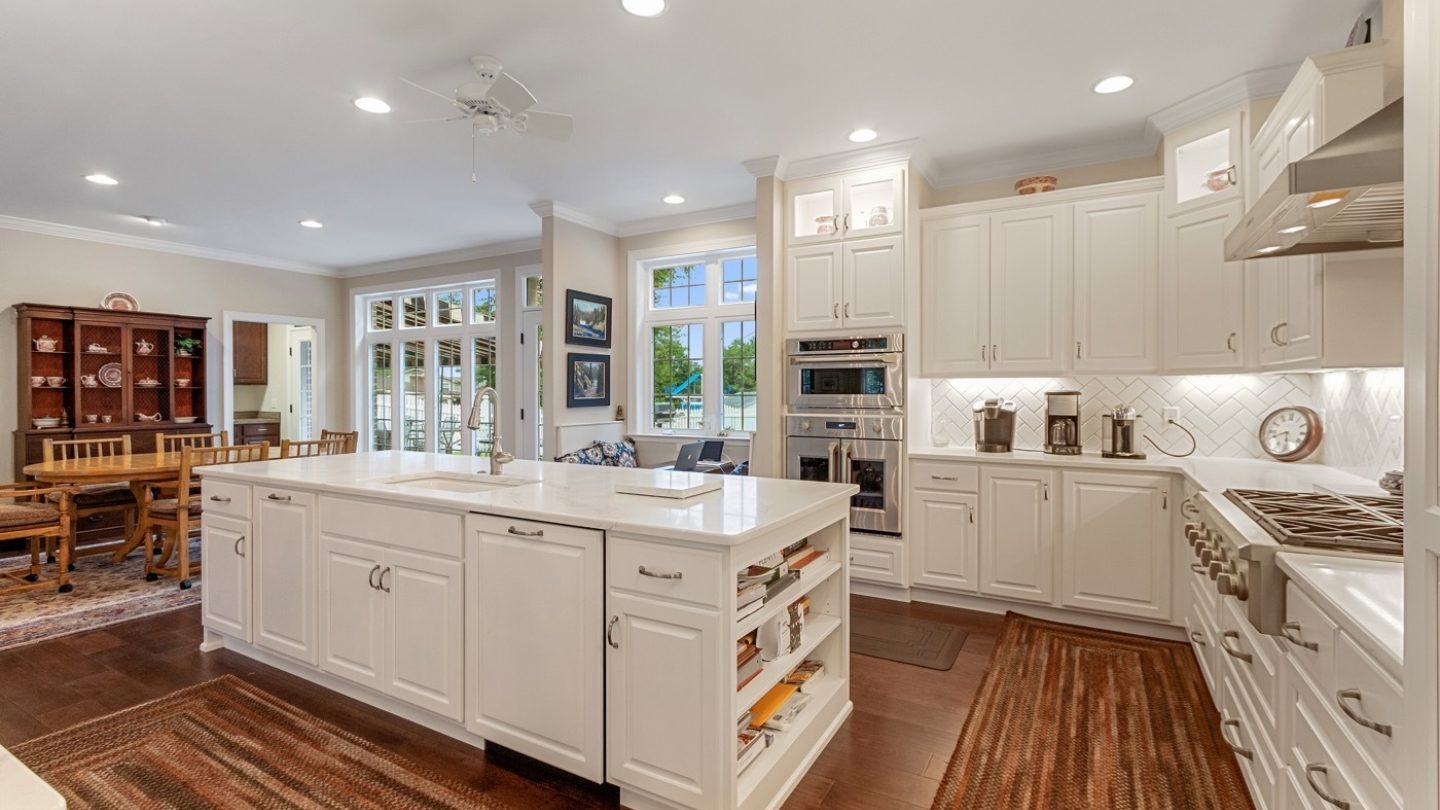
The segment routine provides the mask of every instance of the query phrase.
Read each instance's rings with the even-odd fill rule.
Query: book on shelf
[[[798,573],[803,572],[806,567],[818,561],[827,559],[826,552],[816,549],[806,549],[796,554],[793,560],[787,560],[787,565],[790,571]]]
[[[769,731],[784,732],[789,730],[797,718],[803,711],[811,700],[811,696],[797,691],[790,696],[777,710],[772,713],[763,724],[762,728]]]
[[[757,599],[763,598],[766,592],[766,583],[757,581],[747,586],[743,587],[737,588],[737,604],[742,607]]]
[[[745,729],[739,732],[737,739],[737,772],[742,772],[770,745],[773,735],[760,730]]]
[[[763,661],[758,647],[751,646],[748,650],[741,654],[739,663],[737,665],[737,691],[741,690],[763,670]]]
[[[789,570],[782,556],[774,565],[752,565],[740,572],[737,576],[737,592],[758,583],[767,584],[788,573]]]
[[[746,605],[739,608],[737,612],[737,622],[740,622],[753,615],[763,608],[765,603],[765,599],[761,598],[753,601]]]
[[[766,601],[773,600],[778,595],[788,588],[800,579],[800,572],[788,572],[767,584],[766,589]]]
[[[793,669],[782,679],[783,683],[796,685],[801,693],[811,692],[824,679],[825,667],[823,662],[813,659],[807,659]]]
[[[779,683],[774,686],[751,707],[750,727],[754,729],[760,729],[799,690],[794,684]]]

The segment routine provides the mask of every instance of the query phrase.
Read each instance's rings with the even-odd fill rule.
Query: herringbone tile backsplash
[[[1317,403],[1315,407],[1323,413],[1326,435],[1322,448],[1323,463],[1376,481],[1385,471],[1403,468],[1403,422],[1404,376],[1402,368],[1328,373],[1316,375],[1313,393]]]

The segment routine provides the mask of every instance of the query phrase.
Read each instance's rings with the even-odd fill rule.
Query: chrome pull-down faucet
[[[481,407],[486,397],[491,398],[494,417],[494,438],[489,461],[489,475],[502,475],[504,465],[514,460],[514,455],[503,450],[499,428],[500,421],[498,392],[492,387],[486,386],[476,393],[468,419],[467,425],[472,431],[483,427],[483,416]]]

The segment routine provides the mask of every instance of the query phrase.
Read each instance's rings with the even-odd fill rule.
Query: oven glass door
[[[822,438],[789,438],[787,478],[797,480],[832,482],[837,480],[838,468],[836,462],[842,443],[840,439]]]
[[[791,357],[789,387],[789,402],[792,407],[849,408],[899,408],[903,403],[903,389],[899,358],[891,355],[873,355],[865,357]]]
[[[860,491],[852,497],[851,528],[856,530],[895,534],[900,533],[900,492],[901,444],[893,441],[847,441],[841,450],[842,481],[857,485]]]

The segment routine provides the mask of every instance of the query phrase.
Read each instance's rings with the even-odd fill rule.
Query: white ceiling
[[[769,154],[800,158],[843,151],[850,128],[872,125],[884,141],[919,138],[942,174],[975,173],[987,161],[1120,142],[1141,143],[1146,116],[1240,74],[1336,49],[1365,0],[1123,0],[1026,2],[937,0],[673,0],[665,15],[645,20],[622,13],[617,0],[252,0],[225,2],[184,0],[0,0],[0,214],[335,268],[537,236],[538,220],[527,204],[550,198],[616,223],[751,201],[754,183],[740,162]],[[567,145],[504,134],[480,143],[479,183],[471,184],[468,130],[464,124],[406,124],[448,112],[443,103],[401,84],[399,75],[445,90],[471,78],[468,55],[492,52],[552,110],[575,114],[575,135]],[[1117,72],[1135,76],[1133,90],[1103,98],[1089,91],[1095,80]],[[349,102],[358,95],[381,96],[395,107],[387,117],[358,112]],[[96,187],[80,178],[98,170],[118,177],[119,187]],[[163,229],[137,222],[129,215],[158,215],[172,222]],[[688,197],[685,206],[665,206],[659,198],[673,191]],[[326,223],[320,232],[296,226],[306,216]]]

